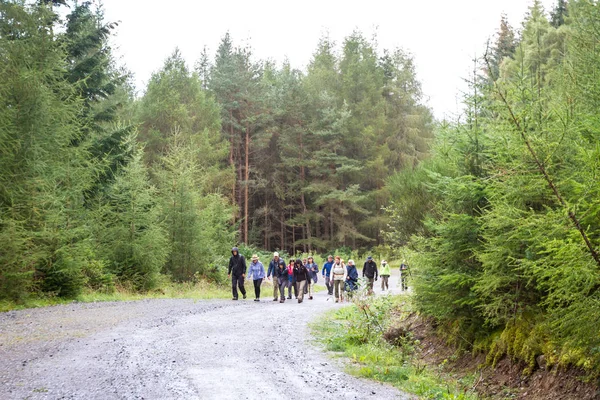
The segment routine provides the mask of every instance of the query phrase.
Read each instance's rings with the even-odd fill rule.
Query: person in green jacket
[[[382,260],[381,263],[380,277],[382,278],[381,287],[382,291],[389,290],[389,285],[388,281],[391,274],[390,267],[386,260]]]

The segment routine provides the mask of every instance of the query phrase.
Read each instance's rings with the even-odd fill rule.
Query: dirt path
[[[390,387],[352,377],[342,372],[340,365],[323,354],[314,344],[322,339],[312,337],[306,325],[322,312],[340,306],[328,298],[326,291],[317,293],[315,299],[299,304],[293,299],[281,304],[273,302],[270,288],[263,291],[263,302],[253,302],[250,289],[247,301],[226,301],[155,300],[115,303],[76,304],[0,314],[0,399],[316,399],[405,399],[409,397]]]

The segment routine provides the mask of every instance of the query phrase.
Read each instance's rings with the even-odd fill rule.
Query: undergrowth
[[[352,304],[327,314],[310,326],[317,336],[325,338],[324,345],[327,350],[347,359],[347,371],[353,375],[391,384],[406,392],[413,393],[424,399],[447,399],[466,400],[477,399],[477,395],[466,389],[471,386],[465,382],[457,380],[442,372],[443,368],[433,369],[425,365],[419,358],[419,341],[413,339],[410,333],[395,339],[392,344],[383,339],[385,332],[404,315],[410,312],[410,305],[406,303],[406,297],[395,297],[387,296],[375,298],[364,296],[356,296]]]
[[[66,299],[46,294],[31,295],[23,299],[19,302],[7,301],[6,300],[0,301],[0,312],[21,309],[43,307],[76,302],[128,301],[136,300],[149,299],[183,298],[200,300],[205,299],[225,299],[231,297],[231,288],[227,285],[221,285],[203,280],[197,280],[193,282],[176,283],[171,281],[166,277],[161,277],[161,281],[158,288],[149,291],[143,292],[138,291],[128,285],[116,284],[110,291],[93,290],[89,288],[85,289],[82,294],[73,299]],[[249,288],[248,283],[246,283],[247,290]]]

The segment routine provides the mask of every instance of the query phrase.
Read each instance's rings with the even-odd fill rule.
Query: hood
[[[231,251],[233,256],[234,251],[237,252],[237,255],[241,254],[239,253],[239,249],[237,247],[233,247]]]

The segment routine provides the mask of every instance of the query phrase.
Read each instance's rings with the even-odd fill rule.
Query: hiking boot
[[[232,300],[239,300],[237,299],[239,298],[236,297],[232,298]]]
[[[276,298],[274,298],[273,301],[278,301],[278,299]]]
[[[282,299],[278,302],[283,303],[285,302],[285,299]]]
[[[336,299],[335,302],[338,303],[339,301],[339,299]]]
[[[291,299],[291,296],[288,296],[287,299]]]
[[[298,299],[298,303],[302,303],[303,301],[304,300]]]
[[[243,299],[246,299],[247,296],[245,295],[247,294],[243,294]]]
[[[257,298],[253,300],[256,302],[258,302],[261,301]]]
[[[309,296],[309,300],[312,300],[314,298],[311,296]]]

